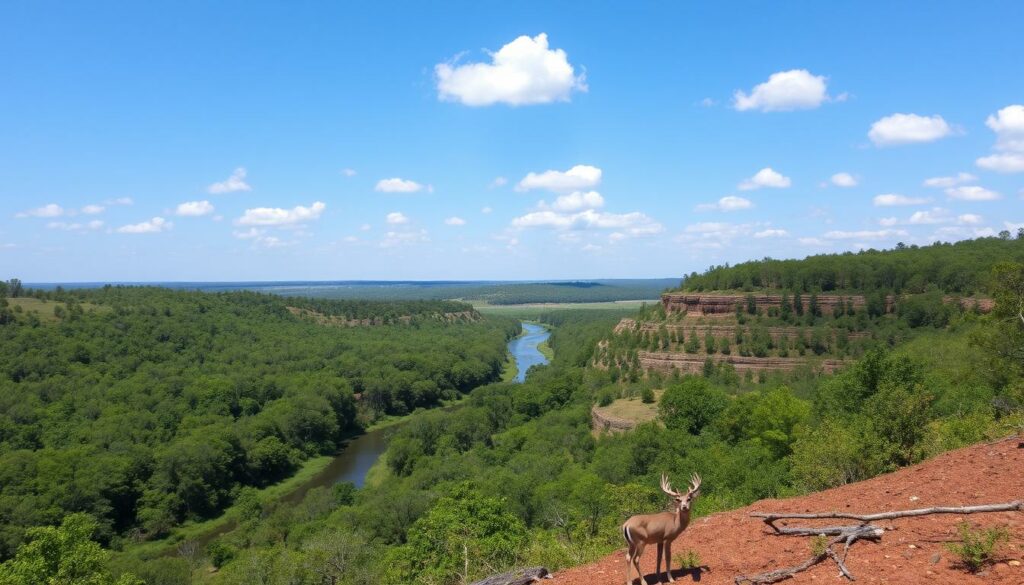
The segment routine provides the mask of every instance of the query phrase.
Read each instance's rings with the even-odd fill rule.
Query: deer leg
[[[657,542],[657,555],[655,575],[657,582],[661,583],[662,579],[661,572],[661,567],[664,549],[664,542]]]
[[[645,581],[644,576],[641,570],[640,565],[640,561],[645,547],[645,543],[641,542],[637,544],[637,546],[633,556],[633,562],[641,585],[644,585]]]
[[[670,583],[675,581],[671,571],[671,548],[672,542],[668,540],[665,544],[665,571],[667,575],[667,578]]]
[[[627,550],[626,555],[626,578],[625,585],[632,585],[631,573],[633,568],[633,556],[635,553],[634,545],[630,543]]]

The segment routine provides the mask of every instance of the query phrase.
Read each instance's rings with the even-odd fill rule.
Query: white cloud
[[[1008,153],[1000,153],[987,156],[976,159],[976,165],[981,168],[1001,173],[1013,173],[1024,172],[1024,154]]]
[[[246,183],[245,179],[247,172],[244,167],[238,167],[232,173],[229,178],[223,181],[214,183],[208,186],[207,191],[211,194],[222,194],[243,191],[251,191],[251,186]]]
[[[888,217],[879,219],[879,224],[884,227],[889,227],[897,225],[900,223],[898,218],[894,217]]]
[[[826,94],[826,77],[817,76],[804,69],[796,69],[771,74],[768,81],[755,86],[749,95],[738,89],[734,94],[734,106],[736,110],[742,111],[754,109],[765,112],[772,111],[785,111],[817,108],[830,97]]]
[[[982,216],[975,214],[962,214],[957,217],[958,223],[970,225],[976,225],[982,223],[983,220]]]
[[[699,103],[702,107],[712,107],[716,105],[716,101],[709,97],[707,97],[702,99]]]
[[[802,237],[797,239],[801,245],[810,246],[814,246],[818,247],[823,246],[828,246],[832,244],[822,239],[815,237]]]
[[[448,217],[444,221],[445,224],[451,226],[462,226],[466,224],[465,220],[461,218],[456,216]]]
[[[826,232],[823,237],[830,240],[851,239],[881,239],[906,236],[909,234],[904,230],[885,229],[881,230],[875,230],[843,231],[839,230]]]
[[[152,219],[138,223],[121,226],[115,230],[119,233],[132,234],[138,234],[157,233],[169,230],[173,227],[173,223],[168,221],[161,217],[153,217]]]
[[[310,207],[298,206],[290,209],[265,207],[246,209],[242,217],[235,221],[238,225],[265,226],[282,226],[298,224],[318,219],[326,208],[324,202],[316,201]]]
[[[848,188],[858,186],[858,180],[852,174],[845,172],[838,172],[840,173],[833,174],[830,179],[832,184],[839,187]]]
[[[105,207],[101,205],[91,204],[85,206],[81,209],[81,213],[88,215],[93,215],[101,213],[105,210]]]
[[[1000,193],[974,185],[949,188],[944,191],[950,199],[969,201],[989,201],[1001,199]]]
[[[563,212],[569,212],[578,211],[584,209],[591,209],[603,207],[605,202],[603,197],[596,191],[580,192],[582,191],[576,191],[568,194],[559,196],[551,206],[552,209]]]
[[[953,130],[945,120],[939,115],[929,116],[920,116],[916,114],[909,114],[897,113],[880,119],[873,123],[869,131],[868,136],[875,145],[881,147],[907,144],[932,142],[952,134]]]
[[[208,201],[203,200],[199,201],[184,202],[178,205],[176,209],[175,214],[179,216],[185,216],[196,217],[206,215],[212,213],[214,210],[214,206]]]
[[[357,171],[355,169],[349,168],[345,168],[341,170],[341,174],[345,176],[346,177],[353,177],[357,175]]]
[[[746,198],[735,196],[726,196],[719,199],[718,202],[701,204],[697,205],[696,208],[699,211],[720,211],[725,212],[749,209],[754,206],[752,202]]]
[[[502,103],[514,106],[551,103],[557,101],[569,101],[572,91],[587,91],[584,73],[577,76],[563,49],[549,49],[548,37],[544,32],[535,37],[521,36],[504,46],[495,53],[490,53],[492,63],[469,63],[460,65],[456,62],[435,65],[435,72],[439,98],[448,101],[454,101],[470,106],[484,106]]]
[[[995,114],[988,117],[985,124],[997,134],[997,141],[995,148],[999,150],[1019,152],[1024,152],[1024,105],[1014,104],[1001,109]]]
[[[508,183],[508,179],[503,176],[499,176],[493,179],[489,185],[489,189],[499,188],[504,186]]]
[[[104,222],[101,220],[93,220],[86,223],[80,223],[50,222],[47,224],[47,228],[52,229],[56,229],[68,231],[75,231],[98,230],[104,226]]]
[[[593,188],[600,184],[602,177],[602,169],[588,165],[576,165],[566,171],[549,170],[542,173],[529,172],[516,186],[516,191],[526,191],[536,189],[540,189],[558,192],[574,191]]]
[[[424,185],[411,180],[399,178],[389,178],[378,181],[375,187],[375,191],[389,193],[413,193],[424,189]]]
[[[766,229],[754,233],[754,238],[766,238],[781,237],[785,237],[789,235],[788,231],[783,229]]]
[[[259,248],[276,248],[290,246],[298,242],[283,240],[276,236],[266,234],[266,229],[252,228],[244,231],[234,231],[233,236],[238,239],[249,240],[253,240],[253,246]]]
[[[367,231],[371,230],[372,226],[369,224],[365,224],[365,223],[361,225],[359,229],[362,231]]]
[[[561,213],[549,210],[536,211],[513,219],[512,226],[516,228],[547,228],[564,230],[569,229],[612,229],[629,236],[653,235],[661,232],[663,227],[648,216],[639,212],[620,214],[601,212],[591,209],[587,209],[576,213]]]
[[[490,206],[486,206],[480,209],[481,213],[486,215],[492,213],[493,209]]]
[[[948,210],[936,207],[928,210],[917,211],[910,216],[908,223],[912,225],[927,225],[944,223],[948,223],[952,221],[952,217]]]
[[[405,224],[409,222],[409,218],[400,212],[392,212],[387,214],[386,218],[386,222],[391,225],[398,225]]]
[[[741,182],[737,187],[741,190],[755,190],[763,187],[772,188],[785,188],[791,186],[791,180],[787,177],[769,167],[765,167],[757,172],[754,176]]]
[[[971,174],[963,172],[960,172],[955,176],[935,177],[927,179],[922,184],[927,187],[938,188],[947,188],[962,184],[973,182],[977,180],[977,177]]]
[[[1002,173],[1015,173],[1024,172],[1024,105],[1015,104],[1003,108],[987,118],[986,125],[996,133],[997,139],[994,149],[1001,152],[976,159],[976,165],[984,169]]]
[[[919,197],[912,197],[899,194],[880,194],[873,197],[873,204],[880,207],[891,206],[896,206],[917,205],[929,203],[932,199]]]
[[[41,207],[32,209],[17,213],[16,218],[23,218],[32,217],[45,218],[58,217],[64,214],[65,210],[59,205],[54,203],[50,203]]]

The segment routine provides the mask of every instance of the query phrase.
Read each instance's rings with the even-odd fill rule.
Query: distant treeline
[[[97,289],[40,293],[51,305],[66,307],[51,319],[33,318],[35,312],[9,311],[7,299],[0,297],[0,308],[9,317],[0,324],[0,560],[12,555],[28,527],[57,524],[70,512],[86,512],[99,520],[99,537],[106,543],[124,537],[151,538],[182,522],[215,516],[246,486],[263,486],[288,476],[309,456],[332,453],[367,420],[378,414],[403,414],[453,397],[499,377],[506,357],[505,341],[519,330],[518,322],[500,317],[450,324],[432,318],[405,325],[343,329],[321,326],[289,313],[286,298],[250,292],[204,293],[142,287],[107,287]],[[313,303],[320,309],[369,316],[468,308],[458,303],[339,303],[325,301]],[[8,282],[7,293],[21,285]]]
[[[350,299],[352,300],[325,299],[306,297],[285,297],[284,301],[289,306],[309,310],[325,316],[340,317],[351,320],[375,319],[390,323],[406,317],[441,317],[448,314],[473,312],[473,306],[463,302],[439,300],[393,301]]]
[[[666,289],[678,285],[677,279],[624,279],[568,282],[532,283],[465,283],[424,284],[406,283],[384,284],[360,284],[301,286],[263,286],[259,290],[283,295],[330,299],[397,300],[435,300],[454,299],[481,301],[496,305],[539,303],[566,303],[605,302],[625,300],[655,299]]]
[[[981,238],[953,243],[937,243],[925,246],[899,244],[892,250],[869,250],[853,253],[815,255],[801,260],[777,260],[769,258],[734,265],[714,266],[701,274],[693,273],[683,280],[680,290],[689,291],[755,290],[772,289],[805,292],[889,291],[895,293],[919,293],[932,289],[967,295],[986,292],[994,264],[1003,261],[1024,262],[1024,230],[1020,230],[1014,239],[1007,230],[998,237]]]

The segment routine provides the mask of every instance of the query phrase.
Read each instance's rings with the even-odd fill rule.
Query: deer
[[[657,561],[655,574],[661,583],[661,565],[663,554],[665,559],[665,570],[669,582],[674,582],[670,567],[672,542],[686,529],[690,521],[690,511],[693,500],[698,495],[702,480],[698,474],[692,473],[689,490],[684,494],[673,490],[666,475],[662,474],[660,487],[673,501],[673,511],[632,516],[622,526],[623,534],[628,546],[626,557],[626,585],[632,585],[631,573],[634,568],[642,585],[644,584],[643,575],[640,569],[640,559],[647,544],[657,544]]]

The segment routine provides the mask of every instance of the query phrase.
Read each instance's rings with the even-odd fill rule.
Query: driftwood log
[[[519,569],[496,575],[491,576],[473,583],[470,585],[528,585],[545,578],[550,578],[550,572],[544,567],[533,567],[529,568]]]
[[[1007,503],[959,507],[936,507],[868,514],[856,514],[837,512],[815,513],[750,513],[751,516],[761,518],[772,528],[774,534],[782,536],[812,536],[831,537],[824,548],[799,565],[753,575],[742,575],[735,578],[736,585],[747,583],[754,585],[766,585],[787,579],[829,558],[835,562],[843,576],[852,581],[856,579],[844,564],[852,544],[859,540],[879,540],[885,532],[882,528],[869,523],[875,521],[914,517],[935,514],[965,514],[1012,511],[1024,511],[1024,501],[1014,501]],[[861,524],[819,527],[778,527],[774,522],[785,519],[847,519],[860,521]],[[832,549],[841,542],[844,546],[841,554]]]

